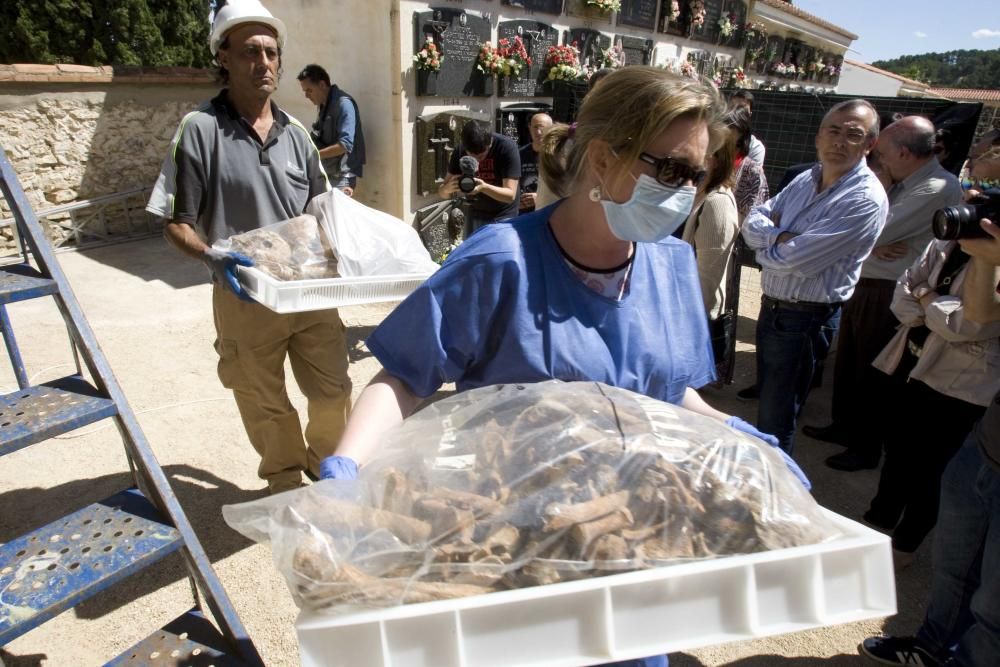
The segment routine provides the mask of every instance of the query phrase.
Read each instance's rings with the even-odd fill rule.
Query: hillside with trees
[[[46,64],[182,66],[205,67],[211,65],[207,46],[209,0],[39,0],[31,2],[4,0],[0,5],[0,34],[5,36],[0,42],[0,63],[33,63]]]
[[[938,87],[1000,89],[1000,49],[994,50],[959,50],[946,52],[904,56],[889,60],[873,62],[874,66]]]

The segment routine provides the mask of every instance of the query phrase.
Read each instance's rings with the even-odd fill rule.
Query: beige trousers
[[[301,485],[303,470],[318,476],[320,461],[334,452],[342,434],[350,408],[351,385],[343,324],[336,310],[278,314],[259,304],[242,301],[228,289],[215,285],[213,289],[214,318],[217,335],[215,347],[219,355],[218,374],[223,386],[232,390],[249,439],[261,458],[258,475],[267,482],[272,494]],[[308,402],[308,420],[304,439],[298,414],[288,398],[284,373],[286,353],[290,361],[295,380]]]

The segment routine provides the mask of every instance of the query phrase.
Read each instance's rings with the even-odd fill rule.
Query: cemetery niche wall
[[[417,53],[429,39],[433,42],[442,56],[439,69],[434,71],[416,68],[417,95],[447,97],[487,97],[493,95],[493,78],[475,69],[481,44],[491,41],[491,28],[488,20],[464,10],[451,8],[431,8],[431,11],[414,13],[415,47]]]

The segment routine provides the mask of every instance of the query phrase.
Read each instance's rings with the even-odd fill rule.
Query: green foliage
[[[914,79],[928,83],[934,86],[947,87],[1000,89],[1000,49],[994,50],[961,50],[939,53],[905,56],[886,61],[875,61],[874,66]]]
[[[71,63],[85,65],[150,65],[208,67],[212,63],[208,48],[208,0],[35,0],[31,2],[0,2],[0,34],[7,37],[0,41],[0,63]]]

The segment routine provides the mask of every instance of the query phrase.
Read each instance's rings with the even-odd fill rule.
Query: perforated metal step
[[[191,610],[135,645],[105,665],[105,667],[120,667],[138,665],[153,667],[237,667],[245,664],[227,655],[226,642],[213,625],[198,610]]]
[[[91,505],[0,547],[0,647],[53,617],[178,549],[182,543],[178,532],[172,527],[161,522],[155,509],[137,490],[131,489]]]
[[[0,305],[39,297],[54,294],[58,289],[55,281],[41,276],[39,272],[29,266],[21,264],[0,267]]]
[[[77,375],[65,378],[0,396],[0,456],[117,414],[117,410],[112,400],[101,396],[93,386]]]

